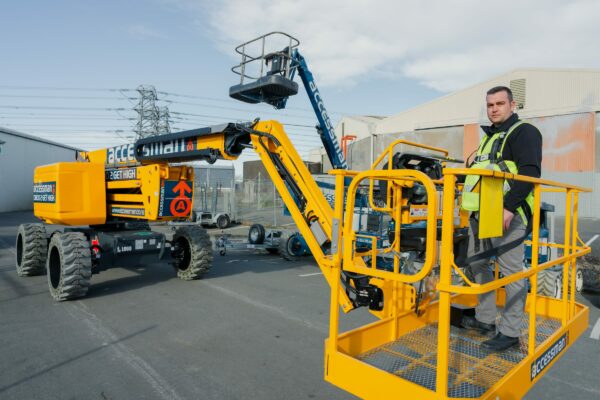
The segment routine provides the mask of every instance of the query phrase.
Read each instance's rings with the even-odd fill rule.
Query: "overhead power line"
[[[45,95],[24,95],[0,94],[0,97],[13,98],[30,98],[53,99],[65,99],[88,100],[138,100],[134,97],[117,97],[95,96],[67,96]]]
[[[86,91],[109,92],[115,93],[116,92],[136,92],[136,89],[126,88],[109,88],[77,87],[36,86],[10,85],[0,85],[0,89],[23,90],[33,90],[56,91]],[[232,104],[236,101],[228,98],[221,98],[208,96],[185,94],[167,91],[157,91],[157,94],[174,97],[194,99],[212,101]],[[289,106],[288,105],[287,110],[295,110],[313,113],[313,109]],[[328,110],[330,115],[346,115],[350,113],[337,110]]]
[[[17,109],[33,109],[56,110],[75,110],[98,111],[132,111],[129,109],[121,107],[115,108],[107,107],[109,108],[97,107],[77,107],[55,106],[24,106],[4,105],[0,105],[0,108]]]

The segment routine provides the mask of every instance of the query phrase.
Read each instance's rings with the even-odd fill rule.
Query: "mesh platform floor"
[[[500,353],[490,352],[480,349],[480,343],[489,338],[477,333],[452,326],[450,334],[448,397],[477,398],[484,394],[489,388],[504,376],[527,355],[528,331],[528,314],[525,314],[519,346]],[[364,362],[434,391],[436,386],[437,337],[438,333],[437,323],[417,329],[399,339],[376,348],[355,357]],[[560,320],[537,317],[536,344],[538,345],[561,327]]]

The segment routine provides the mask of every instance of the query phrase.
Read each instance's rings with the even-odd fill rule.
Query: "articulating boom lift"
[[[232,124],[146,138],[112,158],[108,150],[86,153],[80,162],[62,163],[37,168],[34,177],[35,215],[50,223],[90,224],[90,228],[52,235],[47,262],[50,284],[68,285],[90,272],[92,253],[107,251],[93,236],[106,231],[123,254],[143,251],[152,233],[120,238],[125,221],[150,220],[177,218],[174,214],[185,212],[185,184],[191,178],[186,167],[171,167],[167,163],[197,160],[236,159],[246,147],[256,150],[331,288],[330,333],[325,345],[324,379],[362,398],[377,399],[402,398],[429,399],[466,398],[491,399],[514,399],[522,397],[585,330],[588,323],[588,308],[575,302],[575,259],[591,251],[580,239],[577,232],[577,195],[590,190],[565,184],[487,170],[450,169],[440,165],[419,168],[420,162],[408,162],[403,169],[394,169],[394,161],[403,158],[394,151],[395,145],[411,144],[401,140],[392,143],[368,171],[336,170],[335,207],[330,207],[278,121],[257,121],[245,124]],[[456,265],[465,218],[458,210],[460,198],[456,177],[467,174],[482,175],[481,196],[496,195],[497,182],[508,178],[533,182],[535,198],[531,269],[480,286],[471,282]],[[457,307],[474,307],[476,294],[496,290],[499,308],[505,303],[503,286],[515,280],[529,278],[531,282],[520,347],[498,354],[484,351],[478,346],[485,337],[456,328]],[[539,230],[541,193],[545,190],[566,193],[565,243],[548,245],[562,249],[563,256],[538,264]],[[377,245],[377,236],[367,237],[373,245],[365,247],[353,225],[354,209],[358,185],[368,185],[371,207],[385,214],[397,224],[386,246]],[[30,227],[20,228],[17,240],[17,270],[28,273],[41,267],[47,239],[39,229]],[[561,264],[566,277],[561,300],[537,295],[537,272]],[[380,320],[346,333],[339,333],[340,306],[344,313],[364,305]],[[169,250],[184,269],[196,256],[193,250],[195,231],[177,235]],[[428,280],[431,289],[428,297],[418,296],[414,286]],[[384,199],[375,200],[375,187],[382,181],[387,182]],[[403,226],[423,220],[425,229],[404,231]],[[168,188],[180,190],[169,198]],[[428,148],[446,155],[445,149]],[[126,164],[136,159],[135,167]]]
[[[230,97],[245,102],[253,104],[263,102],[271,105],[277,109],[285,108],[288,98],[298,93],[298,86],[294,79],[296,73],[300,77],[319,123],[316,127],[329,159],[334,169],[347,169],[347,164],[322,98],[313,76],[304,57],[300,53],[298,49],[300,42],[295,38],[283,32],[271,32],[244,43],[235,48],[236,52],[241,55],[241,62],[231,70],[240,76],[240,83],[231,87],[229,91]],[[286,42],[287,46],[281,50],[267,53],[268,41],[277,42]]]

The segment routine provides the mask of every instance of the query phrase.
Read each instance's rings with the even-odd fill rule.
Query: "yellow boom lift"
[[[395,398],[436,399],[456,398],[519,399],[577,339],[588,326],[588,309],[575,301],[575,259],[589,252],[577,234],[578,194],[589,190],[571,185],[491,171],[444,168],[440,179],[434,179],[416,168],[392,169],[396,146],[407,143],[401,140],[391,144],[368,171],[333,170],[336,180],[335,208],[330,207],[278,121],[259,121],[243,124],[236,123],[142,139],[113,158],[111,149],[85,153],[78,162],[66,162],[36,168],[34,180],[36,196],[34,214],[49,224],[89,224],[90,228],[73,228],[69,232],[53,234],[49,242],[39,227],[20,226],[17,241],[17,267],[20,272],[41,271],[45,257],[51,290],[75,285],[74,280],[88,279],[96,254],[111,253],[97,238],[105,235],[114,241],[114,255],[138,256],[140,251],[174,252],[181,275],[197,261],[195,253],[209,250],[190,249],[206,239],[203,232],[195,229],[174,235],[174,243],[146,248],[155,237],[150,230],[127,232],[124,221],[169,219],[188,209],[184,197],[192,171],[185,166],[172,166],[168,163],[204,159],[236,159],[245,148],[256,150],[331,288],[330,333],[325,346],[324,379],[362,398],[380,399]],[[540,246],[538,223],[534,223],[532,263],[530,270],[480,286],[469,281],[454,263],[457,235],[465,224],[458,210],[457,175],[480,173],[483,191],[496,189],[493,182],[507,178],[533,182],[536,205],[533,220],[539,222],[541,193],[546,190],[566,194],[565,242],[550,245],[562,249],[562,256],[539,265],[537,258]],[[451,324],[458,308],[475,306],[477,294],[496,290],[499,308],[503,306],[505,285],[519,278],[531,281],[520,347],[503,353],[488,353],[478,347],[484,337],[463,331]],[[360,185],[367,187],[371,205],[397,223],[387,246],[378,246],[376,237],[372,237],[373,246],[357,245],[359,239],[353,223],[356,192]],[[565,280],[561,300],[536,295],[537,272],[555,265],[563,265]],[[338,332],[340,309],[345,312],[366,305],[380,320],[348,332]],[[436,276],[440,278],[431,297],[418,294],[414,284]],[[425,250],[418,268],[405,255],[417,246]],[[426,229],[404,235],[403,225],[425,220]],[[416,186],[425,191],[427,204],[411,203]],[[383,202],[375,189],[385,186]],[[462,283],[453,282],[454,275],[462,276]],[[107,221],[114,221],[112,230],[107,229]]]
[[[329,382],[364,399],[520,399],[572,345],[588,326],[588,309],[575,301],[576,259],[590,252],[577,233],[578,195],[591,190],[566,184],[494,171],[447,167],[448,151],[399,140],[391,144],[367,171],[335,169],[335,205],[329,204],[278,121],[255,121],[247,123],[233,123],[140,139],[135,144],[81,153],[78,160],[37,167],[34,174],[34,214],[46,223],[67,225],[66,230],[47,236],[43,224],[21,224],[17,237],[17,270],[20,275],[35,275],[47,271],[50,290],[57,301],[85,295],[93,268],[107,267],[120,261],[139,263],[170,259],[183,279],[197,279],[209,268],[212,255],[206,232],[196,227],[179,227],[171,241],[149,229],[147,222],[184,219],[190,215],[193,186],[193,169],[176,163],[197,160],[236,160],[246,148],[257,152],[331,289],[329,338],[325,342],[324,377]],[[497,224],[504,178],[533,182],[535,199],[533,217],[531,268],[509,277],[497,276],[495,281],[481,285],[471,282],[458,265],[463,253],[467,217],[459,209],[461,188],[456,178],[469,174],[481,175],[481,199],[492,199],[481,207],[480,223]],[[520,346],[501,353],[491,353],[479,348],[485,337],[459,328],[462,309],[475,306],[478,294],[495,291],[498,308],[505,303],[504,286],[518,279],[529,279],[531,288],[526,302]],[[563,193],[566,197],[564,243],[543,243],[538,239],[542,192]],[[383,214],[390,227],[387,240],[357,230],[355,206],[358,191],[367,198],[372,210]],[[562,297],[557,299],[537,295],[537,274],[544,269],[561,265],[564,274]],[[347,332],[338,332],[341,315],[359,307],[367,307],[378,321]],[[262,96],[270,91],[280,96],[279,85],[287,76],[250,85],[251,92]],[[562,256],[539,264],[538,260],[541,246],[558,247]],[[398,152],[399,146],[417,146],[429,154]]]

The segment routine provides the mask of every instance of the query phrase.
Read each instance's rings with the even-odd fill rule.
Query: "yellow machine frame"
[[[575,274],[576,258],[591,252],[577,234],[577,211],[579,194],[591,190],[562,183],[493,171],[444,168],[442,180],[434,180],[417,170],[392,170],[390,161],[395,145],[417,145],[401,140],[392,143],[369,170],[363,172],[336,170],[330,172],[336,176],[335,203],[334,210],[327,202],[279,123],[273,120],[255,123],[251,137],[252,148],[257,152],[331,288],[330,317],[330,332],[325,347],[325,380],[363,398],[372,399],[404,398],[427,399],[448,399],[449,368],[458,361],[450,353],[450,304],[475,305],[478,294],[496,290],[499,306],[504,302],[503,286],[520,279],[531,279],[531,291],[527,299],[525,312],[529,315],[527,356],[509,368],[479,396],[470,398],[495,399],[516,399],[525,394],[556,360],[564,349],[572,345],[587,327],[588,308],[575,302]],[[470,282],[454,262],[453,245],[454,229],[467,226],[468,216],[459,211],[457,175],[476,174],[498,180],[511,179],[530,182],[534,185],[534,204],[532,242],[533,261],[528,270],[481,285]],[[368,266],[364,261],[365,253],[356,251],[357,234],[352,227],[356,191],[365,180],[368,184],[372,209],[387,213],[397,221],[409,223],[419,219],[427,221],[426,257],[423,267],[415,275],[401,274],[400,261],[395,257],[393,271],[378,270],[374,261]],[[388,342],[392,342],[418,329],[435,323],[438,327],[435,360],[435,390],[429,389],[361,361],[358,357]],[[385,294],[384,308],[380,311],[371,311],[379,321],[345,333],[339,333],[340,306],[344,313],[354,308],[341,282],[342,270],[370,276],[370,284],[382,288]],[[541,191],[566,193],[565,244],[544,244],[539,242]],[[537,273],[558,264],[564,265],[563,296],[560,300],[537,296]],[[431,276],[433,268],[439,265],[439,277],[436,287],[439,297],[415,310],[415,291],[411,284]],[[414,217],[402,197],[402,189],[410,187],[416,182],[425,186],[428,199],[425,216]],[[541,317],[560,321],[560,327],[536,344],[536,319]],[[299,208],[277,165],[288,171],[306,201],[303,210]],[[386,206],[377,206],[372,198],[375,180],[388,180]],[[559,353],[535,375],[531,374],[537,359],[557,345],[557,340],[563,340]],[[563,256],[541,264],[537,263],[540,246],[562,248]],[[400,248],[400,229],[397,229],[389,249],[378,249],[373,240],[371,259],[375,260],[380,252],[397,253]],[[325,254],[316,238],[315,223],[331,243],[331,254]],[[436,234],[438,221],[442,227],[439,255]],[[465,286],[452,283],[452,275],[464,278]],[[447,151],[435,147],[418,145],[446,156]],[[386,170],[377,169],[386,156],[388,161]],[[467,374],[459,378],[468,383],[475,379]],[[424,361],[412,360],[416,366]],[[348,177],[353,179],[346,189]]]
[[[360,180],[388,179],[402,186],[407,176],[407,171],[368,171],[355,175],[350,172],[336,171],[338,194],[343,185],[343,176],[354,175],[349,191],[348,202],[344,211],[341,203],[336,203],[335,217],[341,219],[346,216],[345,225],[340,238],[343,242],[343,251],[333,256],[334,283],[332,287],[330,333],[326,342],[325,365],[325,379],[362,398],[374,399],[391,398],[447,399],[449,368],[459,361],[449,356],[450,304],[476,305],[476,295],[494,290],[498,292],[499,306],[504,302],[503,286],[520,279],[531,279],[531,292],[527,297],[526,311],[529,315],[527,356],[506,374],[498,380],[479,398],[488,399],[520,399],[546,370],[532,376],[536,360],[566,336],[566,343],[560,342],[560,351],[570,346],[588,327],[588,308],[575,302],[575,273],[576,259],[590,252],[590,248],[584,245],[577,233],[577,217],[578,195],[590,189],[545,180],[486,170],[455,169],[445,168],[444,172],[441,216],[442,228],[440,263],[439,300],[432,302],[420,316],[398,303],[391,308],[391,316],[374,323],[346,333],[339,334],[338,291],[341,271],[356,271],[393,282],[393,298],[399,298],[404,292],[398,288],[423,277],[431,271],[433,255],[428,258],[420,273],[412,276],[401,275],[395,267],[393,272],[371,270],[361,267],[353,250],[354,237],[351,227],[352,194]],[[456,175],[477,174],[495,179],[514,179],[533,183],[535,196],[532,247],[532,264],[529,270],[482,285],[471,283],[455,264],[452,244],[456,217]],[[436,322],[438,326],[435,391],[423,387],[360,361],[357,357],[387,342],[392,342],[416,329]],[[563,192],[566,196],[565,244],[543,244],[539,242],[540,199],[542,191]],[[537,273],[558,264],[563,264],[563,275],[570,278],[563,280],[563,299],[551,299],[537,295]],[[560,328],[541,343],[536,344],[536,318],[540,316],[560,320]],[[435,243],[434,226],[436,207],[433,184],[417,174],[412,176],[425,184],[429,195],[428,226],[428,243]],[[538,265],[538,250],[544,245],[563,249],[563,256]],[[452,273],[461,275],[467,286],[451,284]],[[429,247],[428,251],[435,253],[435,247]],[[552,366],[557,357],[546,366]],[[359,382],[355,376],[363,377]],[[413,360],[416,366],[420,360]],[[465,376],[466,381],[472,378]]]
[[[164,179],[186,181],[194,175],[192,169],[184,166],[168,166],[169,162],[203,159],[236,159],[244,148],[251,147],[257,152],[320,268],[331,289],[329,338],[325,342],[324,376],[327,381],[363,398],[372,399],[406,398],[413,399],[436,399],[461,398],[448,393],[451,370],[455,383],[473,384],[478,383],[473,371],[496,374],[494,380],[486,382],[480,394],[469,398],[496,399],[519,399],[585,330],[588,322],[588,308],[575,302],[575,277],[576,259],[591,251],[577,234],[578,196],[589,189],[551,181],[493,171],[443,168],[443,180],[434,180],[421,171],[410,169],[392,169],[392,157],[396,145],[409,145],[440,153],[442,158],[448,160],[446,150],[399,140],[391,144],[369,170],[362,172],[339,170],[332,171],[336,181],[334,209],[328,203],[279,122],[263,121],[250,124],[234,124],[143,139],[125,153],[129,156],[135,154],[134,166],[139,172],[135,180],[95,183],[95,193],[106,190],[106,198],[98,199],[99,215],[87,215],[93,222],[106,216],[121,217],[103,207],[122,204],[145,209],[145,220],[157,220],[157,190]],[[534,201],[531,269],[481,285],[470,282],[453,260],[454,229],[467,226],[467,215],[459,211],[457,176],[469,174],[497,180],[511,179],[529,182],[534,186]],[[530,279],[532,292],[527,297],[528,335],[526,356],[505,368],[501,373],[490,368],[485,358],[467,360],[474,364],[472,371],[457,365],[465,359],[450,350],[451,305],[475,306],[478,294],[496,290],[498,306],[504,303],[503,286],[520,279]],[[423,358],[394,354],[409,369],[427,368],[434,378],[427,387],[365,362],[364,355],[428,327],[436,327],[429,339],[436,342],[435,351]],[[379,288],[383,294],[383,309],[370,311],[380,320],[346,333],[339,333],[340,308],[345,313],[356,307],[341,282],[343,272],[368,276],[369,285]],[[378,248],[374,237],[369,251],[357,250],[357,238],[361,235],[353,229],[356,192],[367,187],[372,210],[384,213],[398,223],[389,248]],[[542,244],[539,240],[540,203],[543,190],[566,194],[564,244]],[[420,270],[413,274],[404,273],[400,256],[402,224],[416,221],[426,221],[425,259]],[[560,263],[563,267],[563,299],[551,299],[537,295],[537,273]],[[53,205],[38,205],[35,212],[53,223],[68,223],[69,212],[59,213],[61,202]],[[107,163],[107,149],[82,154],[96,177],[103,176],[98,165]],[[421,184],[427,193],[427,205],[411,205],[403,196],[403,190]],[[144,156],[144,146],[160,146],[174,140],[184,143],[177,152]],[[439,272],[439,281],[433,285],[432,295],[417,305],[417,294],[413,284],[428,279],[430,284]],[[553,319],[558,325],[541,343],[536,342],[538,318]],[[562,257],[539,264],[538,255],[540,246],[555,247],[563,251]],[[373,201],[375,181],[388,181],[384,203]],[[393,258],[393,270],[377,269],[377,258],[382,255]],[[93,213],[95,207],[87,207],[73,219],[78,223],[86,223],[86,212]],[[46,182],[61,172],[59,168],[42,170]],[[539,369],[536,362],[549,351],[554,355]],[[89,196],[89,193],[70,193],[61,187],[64,196]],[[466,285],[453,284],[453,276],[462,278]],[[74,185],[73,190],[83,191],[88,186]],[[331,251],[325,252],[321,246],[327,241]],[[301,206],[293,193],[302,195]],[[436,235],[441,222],[441,241]],[[132,168],[113,164],[111,168]],[[387,164],[381,167],[387,156]]]

